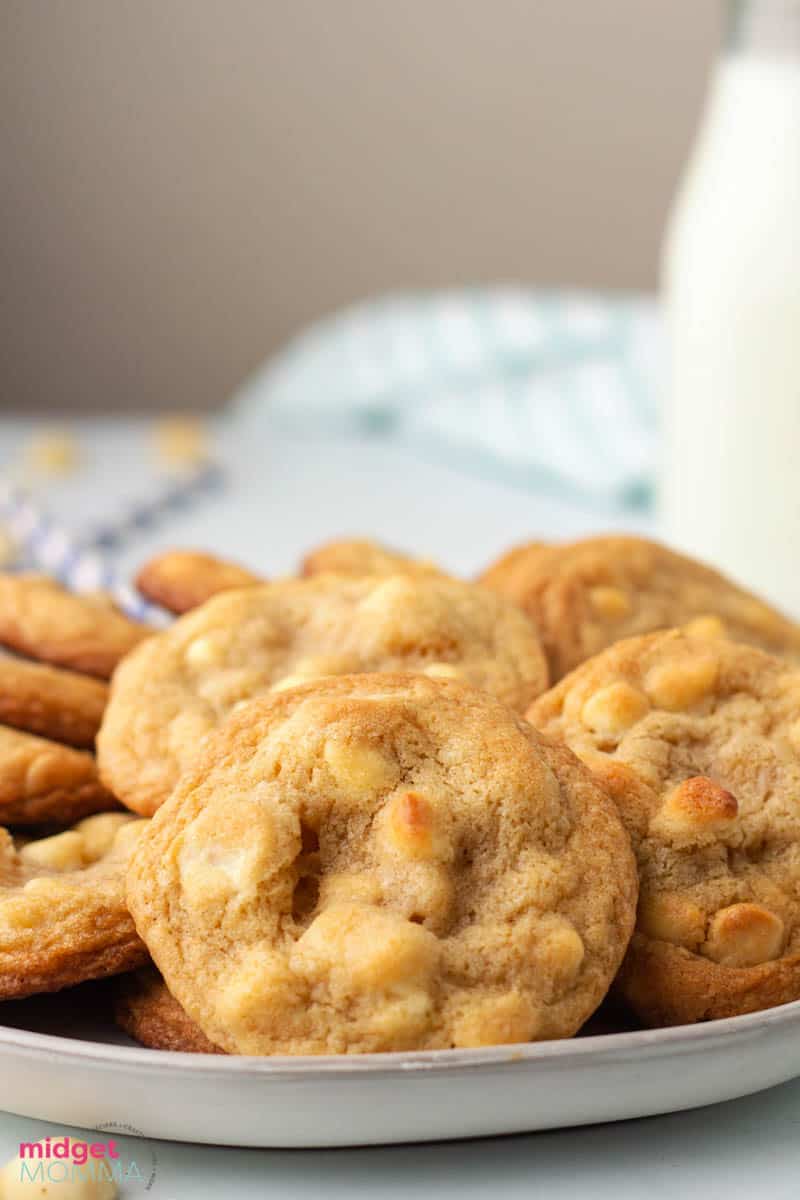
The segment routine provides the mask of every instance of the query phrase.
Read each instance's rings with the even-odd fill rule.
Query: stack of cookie
[[[0,663],[0,715],[11,728],[0,730],[0,805],[11,830],[0,844],[0,998],[29,995],[115,974],[117,1020],[138,1040],[155,1048],[247,1054],[317,1054],[461,1047],[573,1036],[613,988],[646,1024],[666,1024],[728,1016],[800,998],[800,675],[800,628],[711,570],[640,538],[609,537],[562,546],[533,543],[505,555],[473,584],[367,541],[335,542],[305,556],[300,577],[269,583],[247,569],[201,554],[172,551],[145,565],[137,584],[147,597],[180,617],[159,633],[135,624],[98,599],[72,596],[41,579],[0,579],[0,642],[48,666],[9,657]]]
[[[0,659],[0,820],[15,831],[0,830],[0,1000],[52,991],[136,967],[147,960],[147,954],[124,903],[125,870],[130,852],[145,823],[124,810],[100,780],[92,750],[108,697],[107,681],[118,661],[150,632],[130,621],[103,596],[75,597],[44,577],[0,575],[0,643],[17,653]]]

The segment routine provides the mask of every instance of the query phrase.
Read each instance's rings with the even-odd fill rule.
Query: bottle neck
[[[784,58],[800,58],[800,0],[729,0],[726,42],[726,52],[739,55],[748,54]]]

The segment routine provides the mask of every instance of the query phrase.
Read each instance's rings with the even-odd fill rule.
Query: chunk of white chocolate
[[[645,688],[654,706],[671,711],[678,711],[690,708],[704,700],[714,687],[718,678],[719,666],[717,659],[709,654],[698,654],[678,661],[666,662],[655,666],[648,672],[645,682]]]
[[[623,734],[647,714],[649,707],[647,697],[638,689],[624,681],[620,681],[601,688],[587,699],[581,708],[581,718],[584,725],[601,736],[617,737]]]
[[[589,590],[589,599],[591,607],[596,616],[609,621],[617,621],[629,616],[632,610],[631,598],[628,593],[617,587],[602,585],[598,585]]]
[[[387,992],[399,985],[427,988],[438,960],[440,943],[432,933],[388,910],[369,905],[350,903],[331,904],[319,914],[294,946],[291,957],[291,968],[314,982],[339,974],[344,985],[360,991]]]
[[[707,938],[701,949],[705,956],[722,965],[730,967],[749,967],[773,960],[781,955],[785,934],[784,923],[778,915],[758,904],[740,903],[724,908],[715,913],[709,925]]]
[[[74,829],[60,834],[27,843],[19,852],[20,859],[26,864],[61,871],[73,871],[81,869],[84,865],[84,838]]]
[[[433,678],[454,679],[464,679],[464,672],[458,667],[452,664],[444,662],[433,662],[424,668],[423,673],[429,677]]]
[[[377,792],[391,787],[398,773],[398,765],[379,749],[365,742],[355,742],[332,737],[325,742],[324,759],[336,782],[343,790],[359,795]]]
[[[390,797],[379,822],[385,845],[394,852],[408,858],[423,860],[445,860],[452,857],[452,848],[441,826],[435,807],[427,797],[417,791],[404,791]]]
[[[706,776],[695,776],[683,781],[668,793],[661,807],[650,822],[649,833],[665,840],[683,838],[695,839],[704,835],[717,834],[734,823],[738,814],[738,805],[734,794]]]

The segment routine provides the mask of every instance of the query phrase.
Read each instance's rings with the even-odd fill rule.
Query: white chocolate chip
[[[705,956],[722,965],[732,967],[750,967],[776,959],[781,953],[784,940],[784,923],[778,915],[758,904],[740,903],[719,910],[711,920],[706,941],[700,949]]]
[[[451,664],[443,662],[433,662],[424,669],[423,673],[431,678],[464,679],[464,672],[459,668]]]
[[[692,618],[684,627],[684,632],[691,637],[717,639],[726,637],[726,629],[724,623],[717,615],[707,614]]]
[[[538,949],[540,957],[548,964],[548,969],[556,975],[563,987],[574,982],[585,956],[584,942],[577,931],[568,920],[554,917],[542,937]]]
[[[347,673],[353,666],[352,659],[338,655],[320,656],[303,657],[297,661],[291,674],[284,677],[272,685],[272,692],[278,692],[314,680]]]
[[[592,609],[596,615],[610,621],[620,620],[629,615],[631,611],[631,601],[629,595],[621,589],[613,586],[597,586],[590,589],[589,598]]]
[[[452,847],[441,829],[435,808],[425,796],[415,791],[404,791],[390,798],[381,816],[380,823],[386,846],[406,858],[422,860],[445,860],[452,857]]]
[[[735,796],[716,782],[704,776],[696,776],[685,780],[669,792],[661,807],[650,822],[649,833],[665,840],[672,838],[695,838],[699,835],[718,835],[720,831],[731,826],[738,816],[738,806]]]
[[[528,1042],[534,1038],[541,1023],[541,1013],[529,997],[515,991],[469,1003],[455,1025],[453,1038],[455,1046],[461,1048]]]
[[[256,944],[247,950],[240,961],[234,964],[223,977],[216,998],[216,1007],[221,1018],[229,1028],[241,1035],[261,1021],[267,1023],[299,1002],[299,989],[297,981],[284,958],[262,945]]]
[[[95,862],[108,853],[123,826],[129,825],[137,820],[132,813],[100,813],[84,819],[76,824],[75,830],[83,839],[83,856],[86,863]]]
[[[716,684],[719,668],[717,659],[709,655],[700,654],[674,662],[666,662],[653,667],[648,673],[645,683],[646,692],[655,706],[671,711],[678,711],[691,707],[704,699]]]
[[[187,903],[194,908],[203,908],[210,904],[223,903],[238,892],[244,885],[250,856],[245,848],[235,849],[220,847],[213,845],[197,847],[190,843],[182,850],[179,860],[180,882]]]
[[[65,882],[60,875],[48,875],[46,876],[36,876],[25,883],[23,891],[28,898],[42,899],[53,902],[63,895]]]
[[[225,643],[228,639],[227,634],[220,631],[215,631],[192,640],[186,648],[184,656],[187,664],[194,668],[203,668],[217,665],[223,661]]]
[[[581,718],[584,725],[602,736],[617,736],[623,734],[645,715],[650,707],[647,697],[638,689],[623,681],[601,688],[586,700],[581,711]]]
[[[427,988],[438,960],[440,945],[434,934],[389,910],[361,904],[338,903],[330,905],[319,914],[295,944],[291,956],[290,967],[313,982],[338,973],[359,990],[388,993],[397,985]]]
[[[20,859],[27,864],[62,871],[77,871],[85,865],[85,851],[84,840],[81,834],[74,829],[60,834],[30,842],[21,848],[19,852]]]
[[[344,674],[352,669],[353,663],[351,658],[341,655],[316,655],[299,659],[294,668],[294,673],[308,679],[312,679]]]
[[[367,743],[345,741],[337,738],[328,738],[324,748],[324,759],[338,785],[345,790],[360,795],[389,788],[397,777],[398,766],[383,753]]]
[[[647,937],[694,949],[703,941],[705,934],[705,917],[703,911],[697,905],[685,898],[673,893],[651,895],[641,895],[639,903],[637,926]]]

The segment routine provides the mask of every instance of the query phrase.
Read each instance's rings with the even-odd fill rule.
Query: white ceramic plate
[[[476,1050],[334,1058],[231,1058],[148,1051],[114,1034],[93,1016],[92,992],[74,988],[72,1002],[89,1014],[88,1020],[63,1022],[64,994],[50,1007],[45,996],[0,1009],[0,1109],[61,1124],[93,1129],[116,1123],[132,1127],[146,1137],[259,1147],[320,1147],[436,1140],[520,1132],[646,1116],[704,1105],[749,1094],[800,1074],[800,1001],[762,1013],[697,1026],[588,1036],[569,1041]],[[292,439],[277,434],[271,440],[238,440],[236,482],[212,507],[177,513],[165,540],[175,544],[201,544],[260,566],[269,574],[291,569],[300,548],[346,532],[369,530],[391,544],[415,546],[417,551],[470,574],[508,545],[538,533],[566,537],[620,522],[602,510],[593,512],[416,461],[393,447]],[[132,567],[166,544],[162,529],[132,546],[122,565]],[[116,475],[126,466],[118,445],[94,456]],[[271,525],[269,560],[260,563],[265,513],[281,514]]]
[[[0,1026],[0,1108],[26,1116],[94,1129],[116,1121],[152,1138],[259,1147],[317,1147],[421,1141],[513,1133],[639,1117],[701,1106],[755,1092],[800,1074],[800,1001],[771,1010],[701,1025],[584,1037],[567,1041],[474,1050],[316,1058],[231,1058],[152,1051],[136,1047]]]

